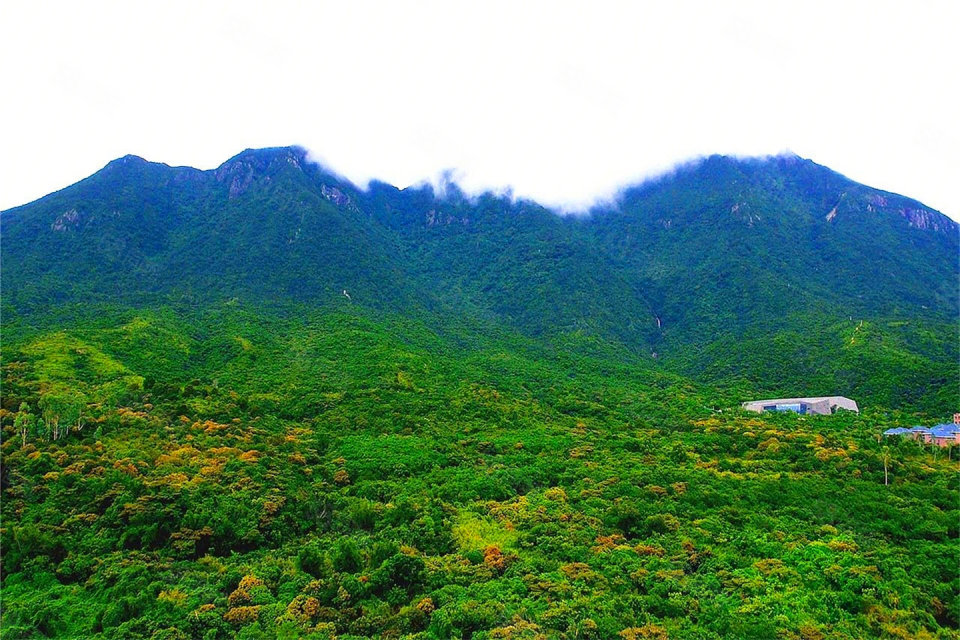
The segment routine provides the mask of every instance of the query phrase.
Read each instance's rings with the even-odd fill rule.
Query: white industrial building
[[[790,411],[801,414],[817,414],[828,415],[834,413],[839,409],[860,413],[857,403],[849,398],[838,396],[829,397],[811,397],[768,399],[745,402],[741,405],[744,409],[757,412],[776,411],[774,412]]]

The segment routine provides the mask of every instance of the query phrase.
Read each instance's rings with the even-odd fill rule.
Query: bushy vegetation
[[[546,356],[538,344],[519,337],[472,338],[473,347],[455,348],[427,327],[405,319],[357,311],[298,313],[261,322],[240,308],[190,314],[173,310],[113,312],[116,324],[90,329],[87,321],[6,348],[3,376],[3,465],[4,637],[201,638],[365,637],[592,638],[953,637],[957,624],[957,453],[877,438],[884,427],[909,424],[912,417],[878,410],[823,417],[743,414],[715,392],[663,373],[585,355]],[[51,402],[64,388],[72,393],[70,402]]]
[[[59,328],[48,316],[64,318],[92,303],[155,308],[173,305],[202,308],[234,301],[258,313],[295,304],[330,309],[347,302],[416,319],[447,335],[508,332],[550,345],[567,344],[635,359],[709,384],[740,384],[743,393],[823,393],[848,395],[863,403],[941,414],[960,404],[960,390],[952,383],[960,355],[956,338],[960,240],[956,223],[915,201],[862,186],[812,162],[791,157],[752,161],[713,157],[649,184],[625,190],[615,203],[582,217],[562,217],[534,203],[489,194],[468,199],[451,184],[441,196],[428,187],[401,190],[376,182],[363,191],[309,162],[300,148],[248,150],[214,171],[167,167],[127,156],[74,186],[3,214],[3,313],[9,331],[21,326]]]
[[[2,637],[217,639],[331,638],[481,639],[959,638],[958,451],[879,436],[885,428],[940,421],[958,406],[957,226],[918,203],[864,187],[798,158],[745,163],[717,157],[623,194],[618,204],[587,218],[561,218],[533,203],[420,188],[400,191],[376,182],[363,192],[306,161],[301,149],[248,151],[212,172],[170,168],[127,156],[75,186],[3,215],[1,465]],[[739,403],[762,395],[851,395],[864,411],[827,416],[747,414]]]

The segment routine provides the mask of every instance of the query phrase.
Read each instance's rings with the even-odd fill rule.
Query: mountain
[[[400,189],[376,181],[361,189],[291,148],[247,150],[212,171],[162,165],[127,155],[73,186],[0,214],[3,349],[0,355],[0,540],[3,638],[412,640],[489,639],[956,638],[960,624],[956,445],[941,448],[883,431],[941,421],[958,407],[958,225],[915,200],[866,187],[801,157],[705,158],[622,192],[583,215],[564,216],[536,203],[493,194],[467,195],[454,185]],[[739,403],[762,396],[847,395],[862,409],[828,416],[745,412]]]
[[[714,156],[680,167],[668,175],[621,191],[614,204],[600,206],[580,217],[563,217],[536,203],[487,194],[470,198],[453,185],[441,196],[428,186],[400,190],[376,181],[363,190],[308,160],[302,148],[247,150],[212,171],[168,167],[130,156],[115,161],[90,178],[31,204],[3,212],[5,310],[9,318],[42,317],[53,306],[82,302],[132,306],[179,303],[201,305],[236,300],[252,306],[302,304],[315,308],[339,308],[347,301],[366,308],[426,319],[441,332],[455,319],[481,334],[496,326],[548,345],[560,335],[588,335],[627,354],[641,366],[657,366],[710,383],[745,385],[749,391],[790,394],[802,386],[810,393],[845,393],[889,406],[941,408],[958,400],[955,388],[958,228],[955,222],[916,201],[861,185],[796,155],[751,160]],[[870,348],[851,349],[851,336],[865,329]],[[930,388],[917,392],[915,382],[925,378]]]

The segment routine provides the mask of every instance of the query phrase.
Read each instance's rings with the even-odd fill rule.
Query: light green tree
[[[53,442],[67,436],[72,424],[78,431],[82,429],[83,423],[83,411],[86,405],[85,395],[75,390],[69,389],[58,389],[42,394],[38,405],[41,410],[48,434]]]
[[[21,448],[25,447],[28,436],[33,429],[36,422],[36,417],[30,411],[30,407],[28,403],[22,402],[17,413],[14,423],[15,431],[20,434],[22,441]]]

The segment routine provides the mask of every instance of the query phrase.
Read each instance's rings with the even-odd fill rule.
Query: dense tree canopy
[[[938,423],[958,407],[957,225],[911,200],[872,190],[796,157],[753,162],[713,158],[623,194],[616,204],[583,219],[561,218],[533,203],[373,184],[363,191],[309,164],[297,149],[249,151],[211,172],[165,167],[127,156],[80,184],[3,215],[0,537],[4,638],[282,639],[692,639],[959,638],[960,569],[957,449],[880,436],[888,427]],[[857,399],[863,412],[822,416],[745,413],[739,403],[761,396],[838,395]]]
[[[515,336],[455,350],[424,325],[354,312],[302,314],[259,324],[241,309],[191,315],[142,311],[95,329],[76,327],[40,336],[5,354],[3,413],[4,637],[203,638],[339,637],[490,638],[952,637],[957,625],[957,452],[878,438],[887,426],[912,424],[914,416],[868,406],[862,415],[807,416],[745,414],[712,389],[669,375],[587,355],[544,356],[539,345]],[[59,420],[59,436],[42,425]]]

